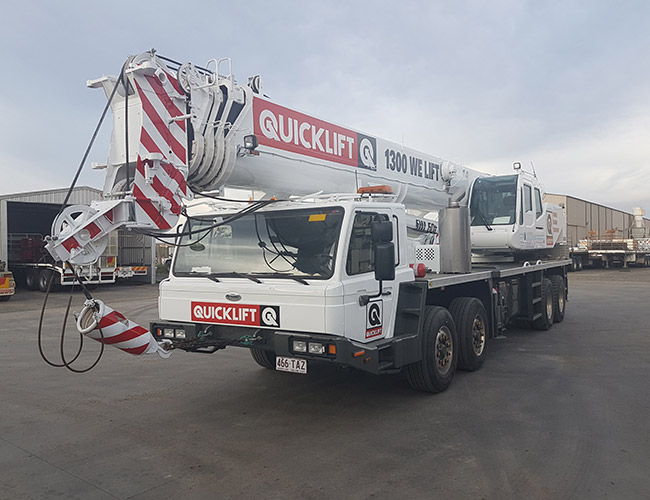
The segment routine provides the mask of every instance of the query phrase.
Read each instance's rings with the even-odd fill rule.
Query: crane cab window
[[[533,210],[532,199],[532,189],[530,185],[526,184],[524,184],[524,202],[525,212],[528,212]]]
[[[383,214],[364,212],[358,212],[355,216],[352,228],[346,264],[346,272],[350,276],[374,271],[374,249],[371,234],[371,226],[373,222],[388,221],[389,219],[387,215]]]
[[[472,191],[470,204],[471,226],[500,225],[509,225],[515,222],[516,209],[517,179],[517,175],[510,175],[506,176],[497,176],[480,178],[475,181]]]
[[[535,197],[535,206],[536,218],[538,218],[542,215],[543,211],[542,206],[542,199],[540,190],[537,188],[534,189]]]

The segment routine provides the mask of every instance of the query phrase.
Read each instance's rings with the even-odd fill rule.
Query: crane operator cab
[[[515,163],[515,174],[483,177],[477,178],[472,185],[469,204],[470,214],[472,252],[476,255],[504,255],[535,250],[551,249],[559,241],[564,240],[565,215],[560,207],[543,202],[544,191],[535,175],[522,170],[520,163]]]

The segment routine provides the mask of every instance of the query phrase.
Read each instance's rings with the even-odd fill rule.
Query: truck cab
[[[6,265],[4,261],[0,261],[0,301],[6,301],[10,299],[15,293],[15,283],[14,278],[12,272],[6,270]]]
[[[414,280],[413,270],[409,266],[404,207],[390,200],[373,201],[354,195],[341,195],[312,200],[272,203],[261,209],[241,215],[241,207],[223,207],[206,214],[189,217],[173,261],[169,278],[161,283],[159,305],[161,319],[194,324],[184,330],[181,336],[232,335],[239,337],[246,332],[265,331],[282,331],[326,335],[346,338],[361,344],[392,336],[399,283]],[[373,224],[389,224],[392,229],[394,279],[379,286],[375,275],[376,243],[373,239]]]

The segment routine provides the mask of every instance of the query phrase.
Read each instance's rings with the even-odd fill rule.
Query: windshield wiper
[[[254,282],[260,284],[263,282],[258,279],[250,274],[248,274],[232,271],[233,272],[217,273],[212,273],[207,277],[217,282],[219,277],[226,277],[245,278],[249,279]]]
[[[282,278],[291,279],[305,285],[311,285],[306,280],[297,276],[292,275],[278,272],[279,273],[256,273],[255,276],[264,277],[278,278]]]
[[[489,224],[481,211],[477,206],[475,209],[478,216],[480,217],[488,231],[492,231],[493,229]]]

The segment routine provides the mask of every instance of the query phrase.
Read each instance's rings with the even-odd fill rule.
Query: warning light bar
[[[393,194],[393,190],[391,186],[385,185],[379,185],[377,186],[372,186],[360,187],[358,190],[358,194]]]

